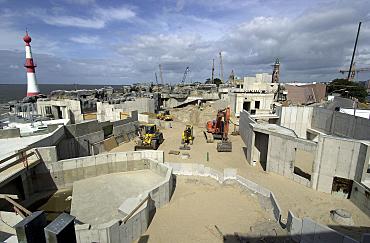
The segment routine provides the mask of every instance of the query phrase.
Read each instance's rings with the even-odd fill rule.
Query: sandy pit
[[[263,186],[273,191],[278,200],[283,211],[283,219],[284,221],[289,209],[299,218],[308,217],[318,222],[332,227],[337,225],[330,217],[330,210],[341,208],[351,212],[356,228],[352,228],[348,230],[343,227],[336,228],[358,239],[362,233],[369,230],[363,227],[370,227],[370,218],[350,201],[345,199],[336,198],[330,194],[319,192],[306,187],[277,174],[263,171],[261,165],[253,166],[249,165],[244,152],[245,145],[240,136],[230,136],[233,147],[233,152],[229,153],[219,153],[216,149],[216,143],[206,143],[203,132],[205,129],[194,125],[194,131],[195,139],[190,151],[183,151],[179,150],[182,132],[185,127],[185,123],[175,121],[171,122],[171,128],[161,129],[164,135],[165,140],[158,150],[163,150],[165,162],[193,163],[200,163],[221,171],[225,168],[237,168],[238,174]],[[121,151],[133,151],[135,143],[131,141],[132,142],[121,144],[110,152]],[[182,152],[190,153],[190,159],[181,159]],[[181,152],[180,155],[173,155],[169,154],[169,150],[177,150]],[[209,161],[207,161],[207,151],[209,155]]]

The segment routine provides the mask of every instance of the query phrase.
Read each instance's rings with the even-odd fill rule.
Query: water
[[[25,84],[0,84],[0,104],[2,103],[6,103],[12,100],[19,100],[23,99],[26,95],[27,89],[27,85]],[[39,88],[41,93],[44,94],[49,94],[51,91],[56,90],[64,90],[87,89],[96,89],[101,88],[107,86],[113,86],[111,87],[116,88],[123,87],[120,85],[91,85],[71,84],[39,84]]]

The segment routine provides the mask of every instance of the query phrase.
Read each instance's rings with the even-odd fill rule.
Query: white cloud
[[[99,29],[104,28],[106,23],[104,20],[100,19],[93,18],[91,19],[87,18],[83,18],[71,16],[44,16],[42,19],[44,22],[50,25],[61,26],[77,27],[86,28],[90,28]]]
[[[81,36],[75,36],[70,38],[71,41],[82,44],[95,44],[99,42],[100,42],[100,38],[97,36],[79,35]]]
[[[128,20],[136,16],[136,13],[132,10],[128,8],[123,6],[124,7],[112,8],[96,8],[95,11],[97,17],[106,21],[119,20]]]
[[[19,66],[17,65],[12,64],[8,67],[11,69],[19,69]]]
[[[105,27],[108,22],[115,21],[128,21],[136,16],[135,12],[127,7],[123,6],[118,8],[108,8],[94,7],[91,16],[87,17],[83,17],[68,15],[61,15],[54,13],[50,13],[43,9],[32,9],[27,12],[34,17],[38,18],[50,25],[60,26],[75,27],[84,28],[101,29]]]
[[[66,2],[73,4],[75,4],[86,5],[95,3],[95,0],[66,0]]]

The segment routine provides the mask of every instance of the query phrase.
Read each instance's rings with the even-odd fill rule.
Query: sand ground
[[[190,159],[182,159],[180,155],[172,155],[167,153],[171,150],[179,150],[181,139],[181,134],[186,125],[181,122],[171,122],[172,128],[161,129],[164,135],[165,141],[158,149],[164,151],[165,161],[170,162],[193,163],[200,163],[221,171],[225,168],[237,168],[240,175],[261,185],[273,191],[278,199],[283,212],[283,218],[286,218],[289,209],[297,216],[301,218],[307,217],[326,225],[337,225],[330,217],[330,210],[341,208],[345,209],[351,212],[356,228],[351,230],[351,235],[358,239],[359,235],[356,231],[363,232],[367,230],[359,226],[370,227],[370,217],[369,217],[348,200],[334,197],[330,194],[319,192],[306,187],[277,174],[265,172],[260,165],[254,166],[249,165],[245,155],[243,147],[245,146],[240,136],[230,136],[233,146],[233,152],[229,153],[218,153],[216,150],[216,143],[206,143],[203,133],[204,128],[194,127],[194,131],[195,139],[190,151],[185,151],[190,154]],[[133,151],[135,143],[131,142],[122,144],[110,151],[112,152],[125,151]],[[337,229],[346,232],[345,228],[341,227]],[[209,161],[207,161],[207,151],[209,154]]]
[[[243,236],[247,236],[257,240],[273,231],[280,236],[286,235],[285,231],[281,230],[279,225],[272,218],[272,214],[266,211],[260,206],[256,194],[245,191],[234,185],[222,185],[210,178],[192,177],[186,177],[178,176],[176,189],[169,204],[157,210],[152,222],[145,234],[141,238],[138,242],[159,242],[163,243],[170,242],[233,242],[231,237],[224,241],[222,236],[228,235],[233,236],[235,232],[243,233]],[[216,230],[215,224],[220,231]]]

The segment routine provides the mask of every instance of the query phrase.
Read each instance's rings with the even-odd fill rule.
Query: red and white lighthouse
[[[26,34],[23,39],[25,43],[26,58],[26,62],[24,66],[26,67],[27,73],[27,96],[35,96],[39,94],[39,87],[38,89],[37,82],[35,72],[35,68],[36,66],[33,61],[30,43],[31,41],[31,37],[29,36],[27,31],[26,30]]]

